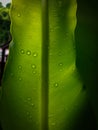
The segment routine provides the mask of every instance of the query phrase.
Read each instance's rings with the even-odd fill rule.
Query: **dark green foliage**
[[[6,6],[6,8],[10,8],[11,4],[12,3],[7,3]]]
[[[96,0],[86,0],[88,1],[82,0],[77,0],[77,6],[78,4],[77,11],[77,24],[75,32],[76,48],[76,63],[78,70],[79,71],[83,81],[86,87],[87,93],[88,96],[90,100],[93,107],[93,113],[95,114],[97,121],[97,126],[98,124],[98,76],[97,78],[98,74],[98,16],[97,11],[98,13],[98,9],[97,5],[98,5]]]
[[[10,23],[11,23],[9,15],[9,8],[5,8],[1,6],[0,7],[0,45],[7,43],[10,39]],[[7,7],[10,7],[10,4],[7,4]]]
[[[0,8],[3,7],[2,3],[0,1]]]

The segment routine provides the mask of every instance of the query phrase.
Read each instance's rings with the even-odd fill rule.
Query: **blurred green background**
[[[0,1],[0,87],[1,85],[1,80],[3,73],[4,68],[6,60],[7,60],[7,57],[9,53],[8,46],[9,48],[9,42],[11,41],[10,26],[11,22],[9,14],[9,11],[11,3],[7,3],[5,7]]]
[[[5,2],[6,6],[3,5],[1,1],[0,4],[0,90],[1,88],[1,81],[4,69],[5,64],[7,59],[7,57],[9,53],[9,48],[8,50],[9,46],[9,42],[11,41],[10,26],[11,22],[10,20],[9,11],[11,4],[12,3],[6,3]],[[0,125],[0,130],[2,130],[1,126]]]

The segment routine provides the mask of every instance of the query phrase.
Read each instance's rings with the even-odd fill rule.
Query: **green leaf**
[[[1,112],[1,121],[3,130],[38,130],[46,128],[50,130],[73,130],[73,124],[76,123],[76,119],[80,114],[84,107],[86,102],[86,94],[82,87],[83,86],[76,68],[75,61],[74,31],[76,24],[76,10],[77,6],[76,4],[76,0],[58,1],[60,0],[50,0],[47,4],[47,1],[35,0],[37,1],[27,0],[13,0],[11,10],[11,31],[13,39],[10,45],[10,52],[6,66],[3,78],[2,85]]]

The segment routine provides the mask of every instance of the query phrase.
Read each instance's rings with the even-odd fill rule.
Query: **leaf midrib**
[[[48,130],[48,98],[49,82],[49,67],[48,60],[49,58],[48,56],[49,52],[48,54],[49,49],[48,51],[49,45],[49,20],[48,5],[48,0],[44,0],[40,1],[42,2],[42,53],[41,68],[42,66],[41,70],[42,76],[41,74],[42,79],[41,82],[42,80],[41,87],[41,130]]]

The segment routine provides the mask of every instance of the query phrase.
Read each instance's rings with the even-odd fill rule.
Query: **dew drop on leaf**
[[[20,50],[21,54],[24,54],[26,52],[22,49]]]
[[[26,114],[28,119],[31,120],[32,118],[31,114],[29,113],[31,112],[27,112]]]
[[[52,126],[56,126],[55,125],[54,121],[53,123],[51,123]]]
[[[60,51],[58,55],[61,56],[62,54]]]
[[[13,75],[15,74],[11,73],[11,77],[15,76]]]
[[[60,73],[61,72],[64,70],[60,69]]]
[[[30,112],[25,113],[28,115],[26,116],[30,116]]]
[[[29,101],[31,101],[31,98],[29,97],[26,99]]]
[[[18,15],[19,18],[21,16],[19,12]]]
[[[33,55],[35,57],[39,56],[38,55],[37,52],[34,52]]]
[[[23,80],[21,79],[23,78],[19,77],[19,81]]]
[[[36,74],[36,71],[32,71],[33,74]]]
[[[54,32],[54,28],[50,28],[50,31],[53,32]]]
[[[60,63],[59,62],[59,66],[62,66],[64,64]]]
[[[49,55],[50,56],[54,55],[50,52]]]
[[[55,82],[54,87],[58,87],[58,83],[56,83]]]
[[[31,55],[31,51],[28,50],[26,53],[27,55]]]
[[[34,69],[37,67],[35,66],[37,65],[33,64],[30,66]]]
[[[21,70],[22,68],[21,64],[20,66],[19,64],[18,69]]]
[[[60,1],[62,0],[58,1],[59,6],[61,7],[62,3],[62,1]]]
[[[29,117],[30,121],[32,118],[31,114]]]
[[[31,106],[34,107],[34,104],[32,102]]]

